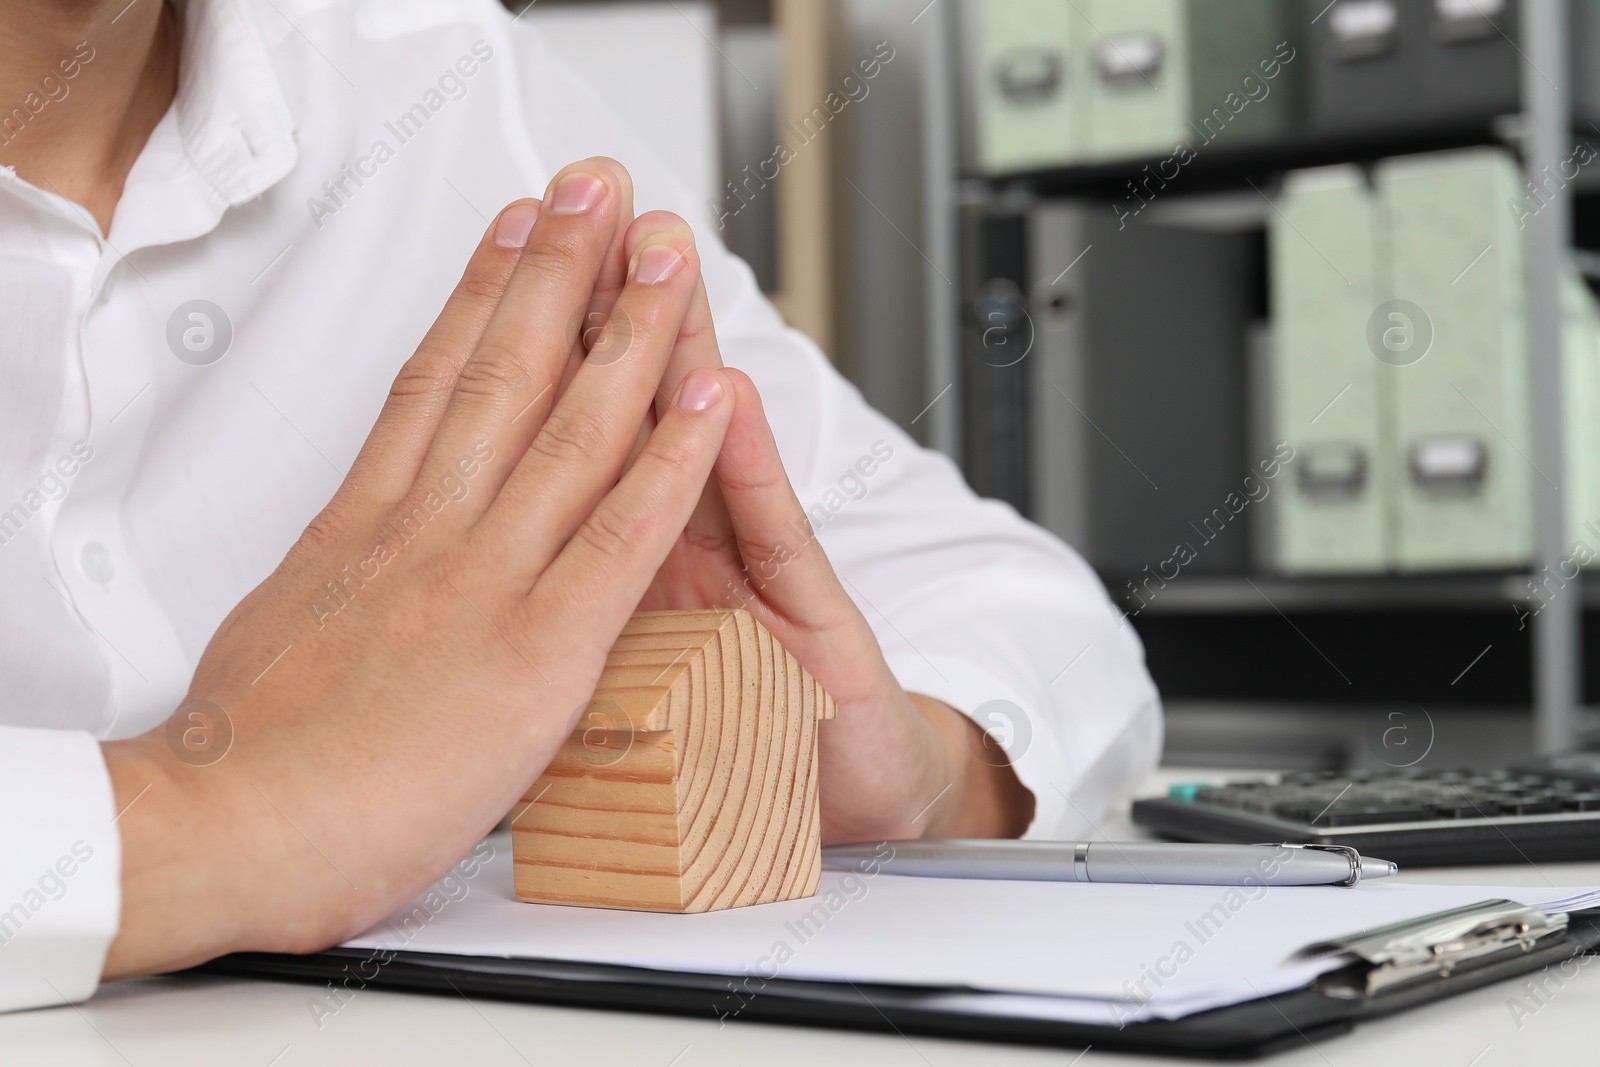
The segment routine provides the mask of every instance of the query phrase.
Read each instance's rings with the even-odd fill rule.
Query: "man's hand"
[[[396,379],[382,414],[340,489],[275,572],[227,617],[202,657],[186,702],[166,728],[103,747],[116,790],[123,844],[122,923],[106,964],[107,978],[172,969],[234,950],[309,951],[340,941],[376,921],[436,879],[510,809],[575,726],[614,642],[699,500],[733,409],[732,382],[714,368],[676,376],[643,448],[629,461],[699,283],[698,258],[673,218],[627,221],[624,184],[604,161],[585,161],[558,174],[544,200],[511,205],[486,235],[436,324]],[[191,758],[180,740],[196,714],[232,728],[231,748],[215,764]],[[589,339],[607,358],[582,359],[592,297],[603,283],[615,304]]]
[[[735,394],[735,412],[715,468],[715,479],[642,603],[642,610],[733,605],[752,611],[838,701],[838,717],[819,727],[823,842],[828,843],[920,837],[1020,836],[1032,819],[1033,800],[999,750],[968,717],[931,698],[905,692],[892,674],[871,629],[816,542],[785,473],[755,387],[741,371],[726,370]]]
[[[639,607],[643,610],[743,607],[751,611],[839,703],[838,718],[819,726],[822,820],[824,843],[930,836],[1019,836],[1033,819],[1034,800],[997,747],[968,717],[930,697],[906,693],[890,671],[871,629],[820,548],[785,473],[755,386],[738,370],[726,370],[736,396],[733,418],[715,467],[715,476]],[[657,416],[666,416],[663,398],[689,373],[723,366],[703,285],[693,294],[657,403]],[[678,232],[684,242],[693,240],[686,226]]]

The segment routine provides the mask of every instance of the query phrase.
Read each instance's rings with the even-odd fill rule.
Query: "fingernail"
[[[724,389],[718,376],[710,371],[695,371],[686,377],[680,387],[677,404],[680,409],[690,412],[704,411],[717,404],[723,396]]]
[[[498,246],[509,248],[521,248],[526,242],[532,227],[538,215],[538,209],[535,205],[525,204],[517,204],[505,210],[498,219],[495,227],[494,238]]]
[[[674,248],[668,245],[656,245],[644,249],[639,255],[635,269],[635,280],[644,284],[654,284],[667,280],[676,274],[686,259],[687,251]]]
[[[584,172],[575,172],[561,179],[555,188],[551,201],[551,210],[557,213],[579,213],[593,209],[601,200],[605,192],[605,185],[599,178]]]

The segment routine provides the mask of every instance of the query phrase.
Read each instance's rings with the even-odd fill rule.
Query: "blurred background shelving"
[[[1494,764],[1589,737],[1600,677],[1600,578],[1550,579],[1570,553],[1570,445],[1564,442],[1561,278],[1572,271],[1600,280],[1600,166],[1585,162],[1555,183],[1540,173],[1582,153],[1600,160],[1600,47],[1600,3],[1588,0],[839,0],[698,3],[662,0],[714,42],[722,185],[711,202],[737,208],[722,236],[750,262],[791,323],[814,337],[877,408],[959,463],[973,486],[1059,531],[1097,566],[1127,624],[1138,630],[1169,707],[1168,760],[1191,764],[1365,767],[1393,756],[1371,743],[1401,715],[1427,723],[1431,759]],[[1286,573],[1280,555],[1284,506],[1300,477],[1292,463],[1176,576],[1150,583],[1177,519],[1198,522],[1286,439],[1281,430],[1281,307],[1274,306],[1274,244],[1297,172],[1353,164],[1371,188],[1387,159],[1492,148],[1540,183],[1536,209],[1518,219],[1529,283],[1525,301],[1527,438],[1482,433],[1492,464],[1524,463],[1549,478],[1528,475],[1526,561],[1403,573],[1392,565],[1353,575]],[[1195,120],[1217,106],[1283,40],[1295,52],[1272,80],[1274,114],[1208,137]],[[750,170],[833,92],[849,98],[772,182],[750,183]],[[1175,171],[1153,128],[1197,148]],[[871,79],[844,80],[884,44],[894,54]],[[1060,381],[1062,351],[1077,351],[1079,379]],[[995,131],[1013,120],[1020,144],[996,147]],[[1189,94],[1158,116],[1153,100]]]
[[[1247,519],[1212,542],[1209,529],[1191,571],[1151,570],[1163,556],[1156,531],[1164,510],[1192,526],[1278,440],[1283,428],[1282,390],[1273,393],[1286,353],[1273,353],[1275,325],[1298,308],[1274,306],[1269,239],[1274,226],[1315,246],[1283,213],[1285,174],[1330,165],[1357,165],[1371,188],[1381,160],[1492,145],[1520,155],[1531,179],[1539,180],[1535,161],[1595,154],[1589,49],[1572,47],[1573,68],[1561,69],[1569,44],[1593,32],[1589,5],[1455,5],[1427,0],[1263,5],[1277,15],[1305,74],[1298,113],[1279,128],[1236,139],[1189,122],[1172,139],[1199,147],[1174,167],[1175,152],[994,167],[992,159],[1032,148],[988,145],[974,127],[1004,93],[1005,55],[1024,55],[1033,45],[998,54],[981,42],[987,27],[1025,41],[1015,22],[1050,5],[966,4],[958,20],[968,76],[958,96],[968,132],[964,189],[977,320],[968,322],[966,467],[979,488],[1008,499],[1086,550],[1139,632],[1169,706],[1169,759],[1218,763],[1273,739],[1268,763],[1314,748],[1359,765],[1364,749],[1328,736],[1360,737],[1372,723],[1386,723],[1397,700],[1424,708],[1476,709],[1472,728],[1450,717],[1462,754],[1479,763],[1582,740],[1590,725],[1582,665],[1600,652],[1582,641],[1586,596],[1555,582],[1547,602],[1533,590],[1568,545],[1561,494],[1536,485],[1519,503],[1534,515],[1528,570],[1352,577],[1285,577],[1273,512],[1294,483],[1274,485]],[[1533,229],[1564,231],[1527,247],[1530,407],[1546,438],[1490,443],[1496,463],[1521,459],[1542,473],[1566,459],[1550,367],[1561,365],[1559,302],[1540,301],[1565,270],[1565,246],[1593,244],[1594,175],[1578,167],[1534,202]],[[1067,299],[1089,307],[1072,358],[1086,365],[1106,395],[1096,395],[1080,372],[1069,409],[1052,399],[1036,359],[1030,381],[984,358],[995,345],[982,320],[1003,322],[1017,314],[982,302],[995,273],[1026,310],[1016,330],[1024,344],[1048,343],[1056,286],[1040,291],[1052,244],[1063,267],[1077,254],[1121,244]],[[1076,5],[1063,21],[1093,22],[1099,10],[1119,24],[1106,30],[1088,25],[1103,55],[1158,41],[1152,55],[1179,47],[1195,23],[1226,18],[1214,4],[1134,5],[1116,13]],[[1332,24],[1372,26],[1389,16],[1396,40],[1353,56]],[[1096,307],[1159,318],[1171,308],[1180,323],[1092,322]],[[1057,427],[1078,415],[1101,441],[1062,442]],[[1454,64],[1423,103],[1418,68]],[[1087,89],[1088,109],[1117,92],[1104,78]],[[1187,230],[1184,238],[1128,235],[1137,226]],[[1172,378],[1165,396],[1139,396],[1137,383]],[[1461,22],[1479,22],[1463,40],[1441,32]],[[1092,129],[1080,154],[1096,156]],[[1009,457],[1022,455],[1035,465],[1019,470]]]

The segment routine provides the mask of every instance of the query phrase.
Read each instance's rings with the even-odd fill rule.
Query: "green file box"
[[[1080,30],[1087,29],[1066,0],[969,0],[968,16],[975,20],[975,55],[968,75],[976,143],[976,164],[982,173],[1001,174],[1062,165],[1082,158],[1085,68],[1075,47]]]
[[[1359,167],[1339,166],[1289,174],[1268,228],[1272,312],[1274,321],[1272,389],[1275,435],[1295,449],[1278,494],[1276,564],[1285,573],[1358,573],[1388,570],[1394,561],[1389,527],[1392,495],[1386,372],[1396,370],[1374,357],[1364,337],[1379,285],[1375,199]]]
[[[1287,492],[1280,495],[1277,564],[1286,573],[1415,572],[1529,567],[1534,554],[1534,504],[1540,478],[1533,451],[1528,348],[1526,236],[1508,205],[1517,201],[1522,179],[1509,153],[1486,148],[1385,160],[1375,167],[1371,191],[1356,167],[1338,167],[1290,174],[1269,231],[1274,328],[1274,419],[1278,434],[1296,448]],[[1577,566],[1600,559],[1600,308],[1574,268],[1563,281],[1564,432],[1567,539]]]
[[[1299,90],[1304,57],[1297,46],[1297,20],[1291,6],[1272,0],[1092,0],[1080,5],[1089,26],[1077,34],[1086,68],[1088,100],[1085,156],[1094,161],[1173,155],[1180,144],[1197,154],[1213,141],[1235,142],[1287,130],[1298,123],[1302,102]],[[1179,152],[1173,166],[1186,162]]]
[[[1564,325],[1563,342],[1565,402],[1564,440],[1566,457],[1565,500],[1569,532],[1568,545],[1577,563],[1600,562],[1600,307],[1575,267],[1566,274],[1563,292]]]
[[[1189,5],[1179,0],[1088,0],[1083,6],[1091,27],[1083,51],[1089,104],[1085,152],[1092,159],[1105,160],[1171,153],[1178,141],[1192,142],[1197,135],[1186,127],[1192,109],[1187,98],[1193,62],[1204,63],[1204,58],[1189,55]]]
[[[1163,159],[1147,176],[1159,188],[1213,141],[1240,142],[1292,128],[1301,122],[1308,65],[1300,48],[1297,12],[1276,0],[979,0],[968,0],[967,16],[974,40],[967,74],[978,171],[994,175],[1083,163],[1149,157]]]
[[[1511,155],[1495,148],[1468,150],[1382,160],[1373,173],[1380,201],[1380,247],[1389,267],[1384,299],[1409,301],[1422,309],[1433,337],[1424,355],[1394,373],[1395,451],[1390,458],[1397,487],[1396,561],[1402,571],[1522,567],[1531,559],[1533,478],[1528,359],[1526,240],[1505,204],[1518,198],[1521,182]]]

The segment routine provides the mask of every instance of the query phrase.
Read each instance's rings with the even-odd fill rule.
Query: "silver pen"
[[[1394,862],[1363,857],[1352,847],[1338,845],[1169,843],[1165,842],[1101,842],[1083,843],[994,839],[924,839],[829,847],[822,849],[822,863],[827,868],[937,878],[1200,885],[1356,885],[1362,878],[1387,877],[1399,871]]]

